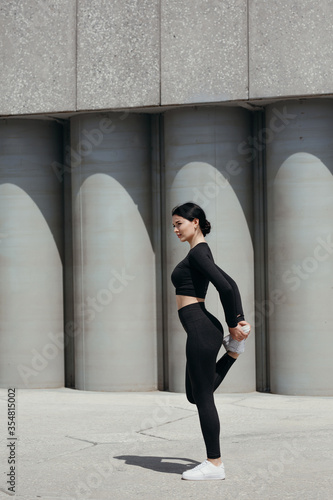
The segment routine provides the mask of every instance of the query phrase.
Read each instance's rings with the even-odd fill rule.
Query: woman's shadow
[[[164,457],[148,456],[126,455],[122,455],[120,456],[115,456],[114,459],[124,460],[126,465],[132,465],[160,472],[179,474],[181,474],[186,470],[195,466],[200,463],[195,460],[177,457]],[[183,462],[187,462],[184,464]]]

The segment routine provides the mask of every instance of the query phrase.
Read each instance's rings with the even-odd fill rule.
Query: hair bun
[[[204,236],[207,234],[209,234],[211,230],[211,225],[209,221],[207,220],[205,220],[205,222],[203,226],[204,227],[201,227],[202,232]]]
[[[210,233],[211,229],[211,225],[209,221],[207,221],[205,213],[202,208],[198,205],[192,202],[188,202],[177,206],[172,209],[172,216],[177,215],[191,221],[195,219],[199,219],[199,224],[201,231],[204,236],[209,233]]]

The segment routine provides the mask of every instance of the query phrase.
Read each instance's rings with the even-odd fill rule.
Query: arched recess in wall
[[[151,188],[149,119],[142,115],[128,115],[123,120],[119,112],[78,116],[71,120],[71,142],[79,157],[72,172],[74,252],[74,272],[75,322],[77,329],[75,337],[76,387],[85,390],[151,390],[156,388],[157,379],[156,362],[155,262],[155,257],[151,242]]]
[[[63,309],[62,262],[62,188],[52,168],[53,161],[61,163],[62,153],[62,130],[58,124],[50,121],[28,120],[0,120],[0,140],[1,144],[0,165],[0,298],[0,383],[4,388],[9,386],[35,388],[61,387],[64,383]]]
[[[76,373],[76,386],[83,389],[116,390],[146,390],[154,388],[154,381],[156,377],[156,349],[154,332],[155,320],[153,307],[155,291],[151,270],[155,259],[148,232],[136,205],[124,187],[116,180],[109,175],[99,173],[89,176],[82,184],[76,197],[75,212],[80,212],[80,229],[76,233],[75,247],[82,245],[82,265],[84,272],[78,272],[76,278],[76,325],[79,333],[75,336],[76,355],[75,359]],[[94,203],[88,205],[87,198],[95,199]]]
[[[333,103],[320,100],[311,100],[302,102],[292,101],[268,107],[267,120],[271,120],[278,109],[280,116],[288,114],[289,120],[267,147],[268,210],[268,248],[269,294],[280,297],[279,302],[271,308],[269,318],[271,381],[271,390],[276,393],[300,395],[333,395],[332,366],[333,346],[329,316],[333,301],[332,275],[333,267],[332,231],[333,195],[333,149],[331,137],[333,122]]]
[[[254,280],[252,235],[252,170],[247,156],[242,153],[242,145],[247,139],[250,132],[249,115],[245,109],[236,108],[202,107],[170,111],[165,114],[165,166],[166,232],[167,274],[169,278],[173,268],[187,253],[189,249],[179,243],[172,232],[171,211],[175,205],[189,201],[194,201],[203,207],[213,227],[211,234],[206,237],[218,265],[232,276],[237,282],[242,293],[244,309],[248,316],[253,318],[254,300]],[[175,304],[174,289],[169,279],[167,283],[167,328],[169,348],[169,388],[177,392],[184,392],[185,354],[186,335],[179,321]],[[254,336],[248,340],[247,354],[240,358],[233,368],[233,376],[226,379],[220,391],[227,392],[247,392],[255,389],[255,367]],[[215,289],[211,284],[207,298],[207,306],[225,325],[222,307]]]

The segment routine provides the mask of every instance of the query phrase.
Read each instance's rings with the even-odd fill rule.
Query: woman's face
[[[191,241],[196,232],[194,228],[198,223],[198,219],[194,219],[192,222],[178,215],[173,215],[172,220],[174,231],[179,239],[183,242],[187,241]]]

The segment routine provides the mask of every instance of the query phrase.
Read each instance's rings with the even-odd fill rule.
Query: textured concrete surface
[[[296,0],[282,0],[276,1],[254,0],[249,3],[249,65],[250,83],[249,98],[277,96],[322,94],[332,92],[333,66],[332,35],[333,9],[331,0],[324,0],[320,2],[313,0],[308,0],[300,2]]]
[[[214,1],[208,0],[184,0],[180,2],[176,0],[167,0],[162,2],[161,19],[161,104],[173,104],[203,102],[212,102],[239,99],[248,99],[247,36],[247,2],[243,0]]]
[[[151,192],[150,175],[149,120],[146,115],[132,114],[127,117],[120,113],[78,115],[71,120],[71,132],[73,148],[76,152],[76,163],[72,162],[74,295],[74,321],[77,328],[75,339],[75,356],[76,386],[81,389],[94,390],[151,390],[157,388],[156,369],[155,261],[154,250],[151,243]]]
[[[0,121],[0,135],[1,139],[0,156],[0,229],[1,233],[0,246],[0,375],[1,385],[13,384],[17,387],[57,387],[64,384],[63,339],[63,242],[62,187],[54,173],[52,163],[61,162],[62,154],[62,130],[60,125],[53,121],[9,119]]]
[[[108,2],[97,0],[79,0],[78,5],[78,43],[77,47],[78,83],[78,97],[77,110],[148,105],[159,105],[159,2],[155,0]]]
[[[162,392],[140,393],[109,393],[77,391],[63,388],[50,390],[19,390],[16,396],[17,410],[16,419],[18,440],[15,445],[16,499],[69,500],[80,499],[103,500],[156,500],[214,498],[263,500],[274,499],[331,500],[333,492],[332,470],[333,466],[333,399],[283,396],[260,393],[217,395],[216,400],[221,423],[221,449],[226,471],[226,480],[195,482],[181,480],[181,473],[205,459],[205,452],[196,408],[187,401],[184,394]],[[0,389],[0,419],[1,423],[0,464],[1,475],[0,499],[8,498],[6,480],[8,470],[7,425],[7,389]]]
[[[206,103],[299,95],[332,94],[333,59],[331,28],[333,20],[333,8],[330,0],[314,1],[279,0],[272,2],[265,0],[163,0],[125,0],[121,2],[96,0],[28,0],[24,1],[8,0],[0,5],[0,115],[10,115],[67,112],[199,103]]]
[[[0,11],[0,114],[9,115],[71,110],[75,109],[76,89],[76,58],[75,53],[76,37],[75,0],[59,0],[52,2],[41,0],[30,0],[21,2],[12,1],[1,2]]]
[[[266,123],[270,128],[270,142],[266,147],[267,191],[268,282],[269,286],[266,309],[269,320],[271,386],[274,393],[305,395],[333,396],[333,368],[332,364],[333,350],[331,315],[333,300],[332,276],[333,268],[332,225],[333,199],[333,148],[332,139],[333,117],[333,101],[316,99],[301,102],[293,100],[268,106],[266,116]],[[314,332],[319,332],[321,342],[314,342]],[[277,122],[277,116],[283,117],[284,123]],[[274,296],[280,299],[274,303]]]

